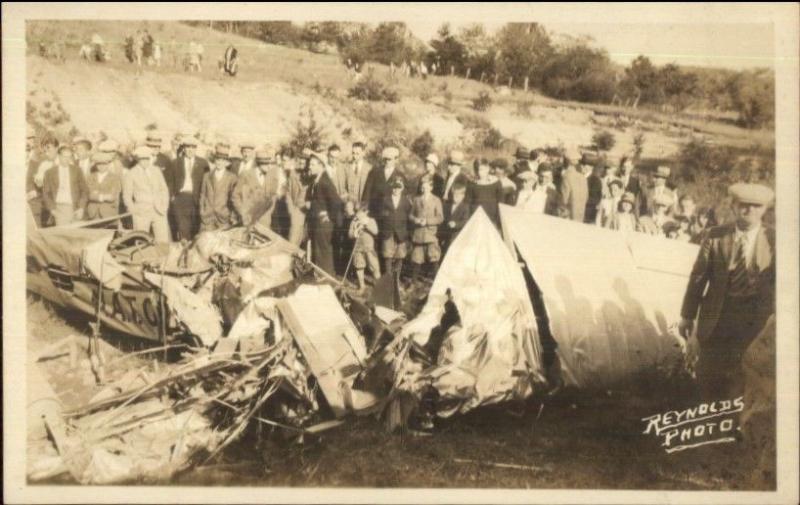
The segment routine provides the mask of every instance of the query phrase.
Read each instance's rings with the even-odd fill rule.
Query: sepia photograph
[[[4,502],[301,502],[798,503],[798,485],[798,52],[798,4],[385,4],[100,4],[3,5],[3,88]]]

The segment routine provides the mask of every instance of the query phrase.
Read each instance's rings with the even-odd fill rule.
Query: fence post
[[[485,78],[485,71],[482,71],[480,78],[480,82],[483,83]]]
[[[466,79],[468,80],[470,77],[471,72],[471,68],[468,68],[466,72]]]
[[[509,89],[512,87],[513,77],[514,76],[510,77],[509,78],[508,85]]]
[[[495,73],[494,78],[494,86],[497,86],[499,77],[499,74],[497,73]]]
[[[530,77],[526,76],[524,82],[524,91],[527,92],[528,90],[529,82],[529,78]]]
[[[450,75],[453,76],[455,71],[455,69],[454,65],[451,65],[450,68]]]

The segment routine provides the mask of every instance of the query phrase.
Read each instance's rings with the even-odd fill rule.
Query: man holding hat
[[[219,153],[214,156],[212,171],[204,175],[202,184],[199,208],[200,224],[200,231],[206,231],[229,228],[235,221],[232,198],[237,179],[228,169],[230,162],[228,156]]]
[[[391,185],[395,180],[400,179],[405,188],[405,177],[402,175],[397,167],[397,161],[399,157],[399,150],[395,147],[387,147],[382,150],[381,156],[384,164],[383,167],[374,167],[369,174],[365,186],[363,198],[363,202],[368,206],[370,215],[377,217],[382,215],[382,207],[387,198],[392,192]]]
[[[342,212],[343,204],[328,173],[325,169],[326,161],[321,153],[311,152],[308,163],[312,181],[310,185],[307,206],[312,255],[312,261],[323,270],[332,276],[336,276],[334,260],[333,240],[335,231],[342,226],[343,221]]]
[[[703,396],[708,400],[729,399],[742,393],[741,359],[744,351],[761,330],[770,315],[774,313],[775,283],[775,261],[774,230],[767,228],[762,222],[763,215],[773,202],[774,194],[772,189],[759,184],[737,183],[729,188],[735,216],[735,222],[711,228],[703,240],[687,286],[681,311],[680,334],[689,339],[697,319],[697,337],[699,352],[696,374]]]
[[[138,146],[133,153],[137,163],[122,176],[122,195],[125,206],[132,215],[134,229],[151,233],[154,237],[156,242],[162,243],[169,242],[170,238],[167,216],[169,205],[169,191],[160,170],[152,165],[152,154],[151,149],[145,146]]]
[[[464,156],[462,151],[454,150],[450,152],[447,162],[447,175],[442,192],[442,201],[447,204],[453,204],[453,189],[455,185],[463,185],[470,189],[470,181],[466,175],[462,173],[462,169],[464,161]],[[468,188],[466,198],[466,203],[471,206],[470,192]]]
[[[255,153],[256,169],[252,171],[244,172],[235,184],[232,200],[234,208],[243,226],[250,226],[257,222],[268,228],[272,229],[272,217],[282,184],[281,177],[283,172],[278,163],[276,150],[270,146],[266,146]]]
[[[166,179],[171,197],[171,206],[177,231],[176,235],[179,240],[192,240],[198,228],[198,210],[203,177],[205,173],[209,171],[209,165],[206,160],[196,155],[197,141],[193,136],[185,135],[181,142],[182,155],[173,163]]]
[[[54,165],[48,169],[44,176],[42,191],[42,201],[44,210],[48,211],[50,224],[59,226],[83,219],[87,200],[87,193],[86,182],[79,168],[73,163],[74,159],[72,149],[67,145],[61,145],[58,149],[58,155]]]
[[[106,153],[97,152],[92,155],[93,169],[87,178],[88,200],[86,211],[87,220],[91,220],[110,217],[118,215],[122,186],[120,174],[109,171],[112,157]]]
[[[671,215],[674,209],[677,208],[678,200],[677,194],[672,190],[666,184],[671,172],[670,168],[666,166],[658,166],[652,176],[653,182],[653,186],[643,193],[641,214],[653,214],[656,198],[667,199],[671,201],[666,209],[667,214]]]

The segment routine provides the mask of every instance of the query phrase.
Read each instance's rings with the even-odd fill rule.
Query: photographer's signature
[[[682,410],[673,410],[647,417],[641,419],[647,424],[642,434],[652,434],[661,438],[663,447],[667,453],[673,453],[710,444],[728,443],[736,441],[735,434],[738,429],[738,415],[744,408],[743,396],[729,400],[714,401],[709,403],[701,403],[696,406]]]

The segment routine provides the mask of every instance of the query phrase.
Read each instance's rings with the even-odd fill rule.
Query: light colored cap
[[[197,140],[194,136],[186,134],[181,137],[181,145],[187,146],[191,146],[195,147],[199,144]]]
[[[143,145],[135,148],[133,153],[137,160],[140,159],[150,159],[152,156],[152,150],[148,147]]]
[[[654,177],[667,178],[670,176],[671,170],[669,167],[662,165],[658,166],[654,174]]]
[[[761,184],[749,183],[737,183],[729,186],[729,193],[736,202],[757,205],[771,205],[774,200],[774,191],[770,188]]]
[[[255,149],[255,143],[249,140],[240,143],[240,148],[241,150],[248,149]]]
[[[117,142],[112,139],[107,139],[100,142],[98,146],[98,150],[102,152],[110,153],[114,153],[118,151],[119,147]]]
[[[160,147],[162,143],[162,136],[156,132],[152,131],[147,134],[145,142],[147,146],[152,147]]]
[[[529,180],[536,179],[538,175],[531,170],[525,170],[518,175],[518,178],[524,180]]]
[[[457,164],[459,165],[463,164],[464,160],[464,155],[462,151],[456,150],[454,150],[450,152],[449,158],[449,162],[453,164]]]
[[[82,136],[78,136],[73,139],[73,144],[74,146],[80,143],[84,143],[90,151],[92,148],[92,142],[88,139]]]
[[[426,156],[425,161],[433,163],[433,164],[438,166],[439,162],[439,160],[438,156],[434,153],[431,153]]]
[[[323,165],[327,165],[327,160],[325,155],[321,153],[314,151],[309,151],[307,155],[310,158],[315,158],[320,161]]]
[[[387,147],[383,149],[382,154],[382,158],[385,159],[395,159],[399,157],[399,150],[395,147]]]
[[[276,157],[276,151],[273,147],[269,146],[265,146],[255,152],[256,162],[267,161],[274,161]]]

